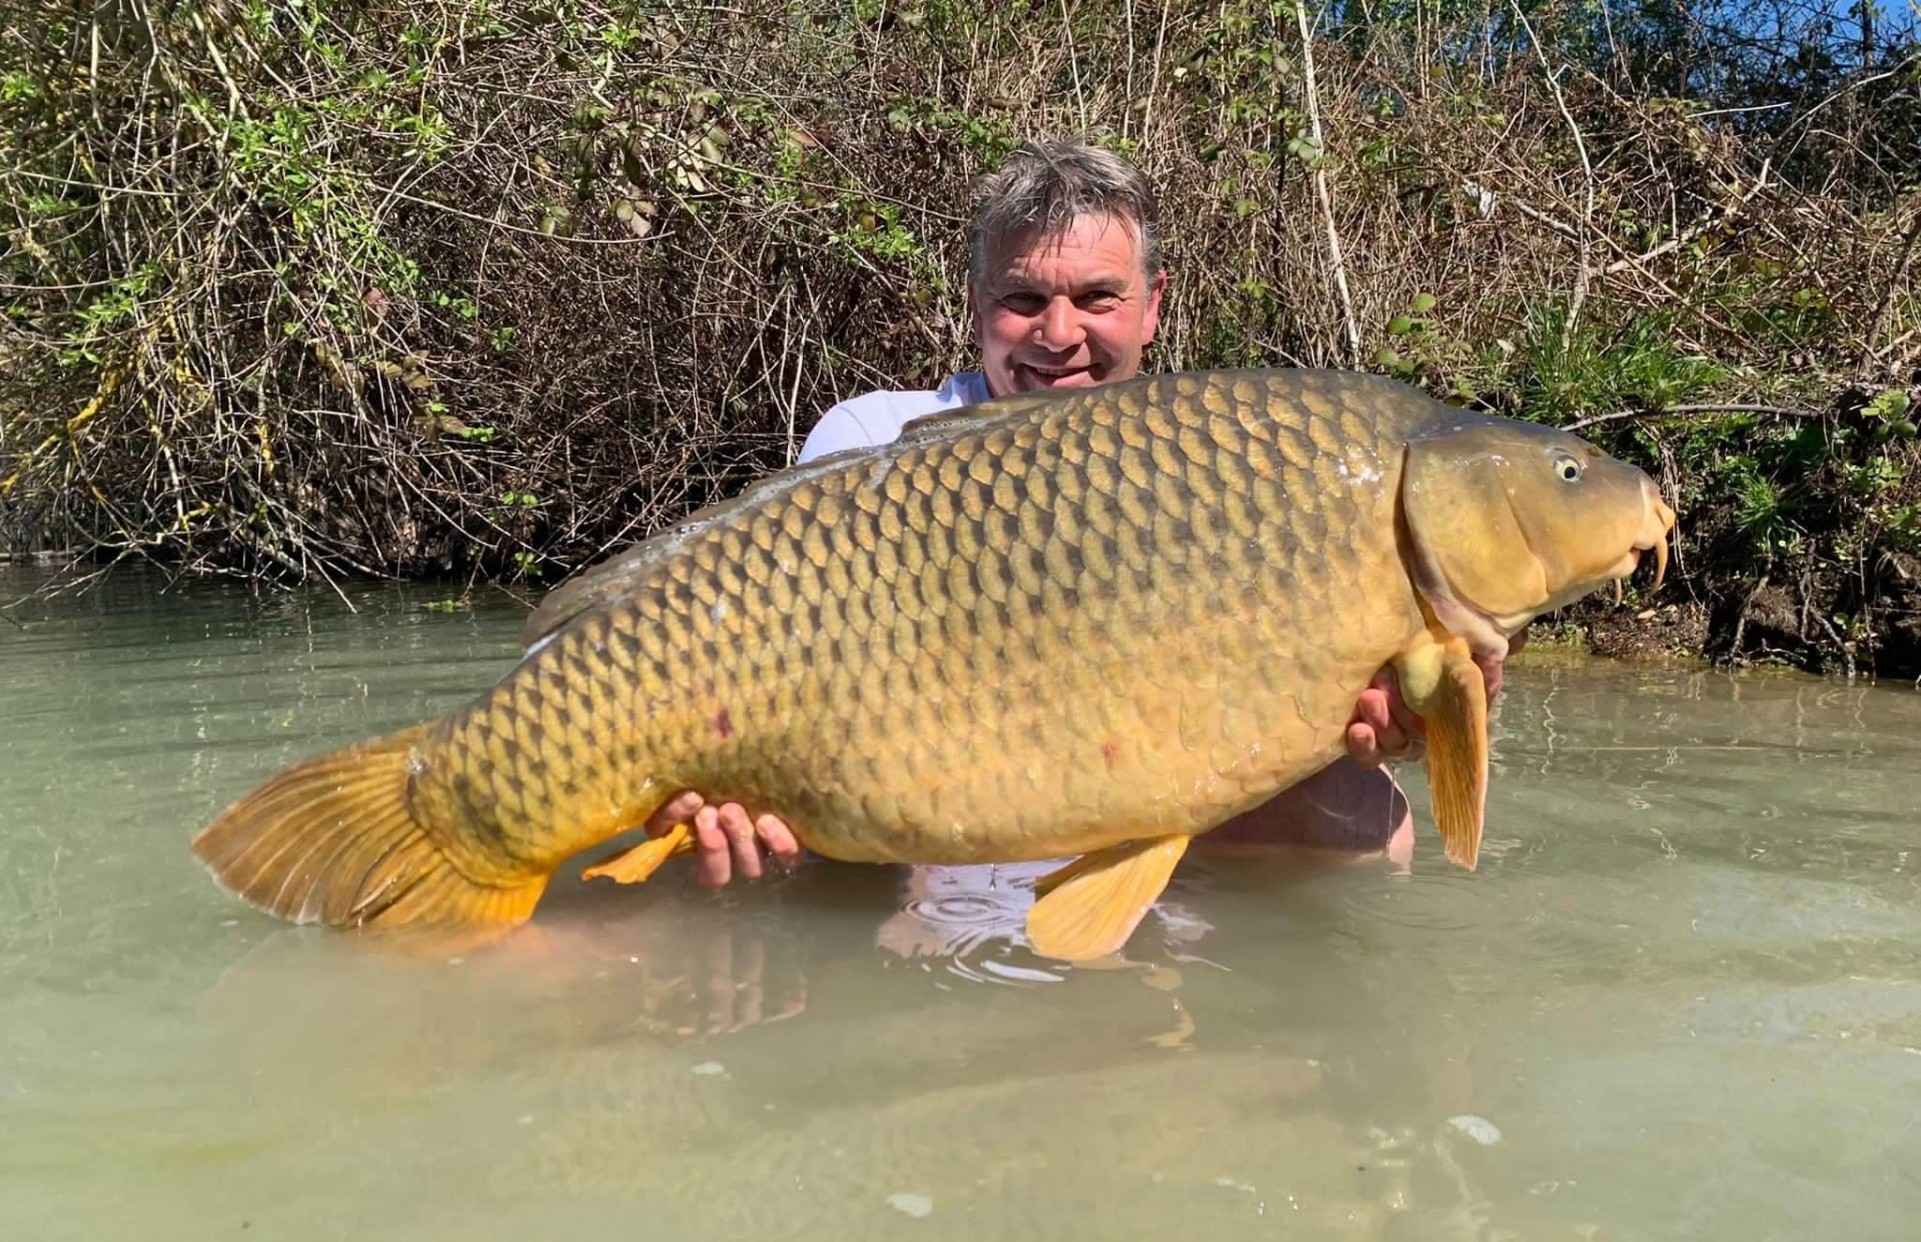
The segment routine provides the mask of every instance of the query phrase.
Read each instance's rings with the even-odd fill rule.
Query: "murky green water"
[[[480,689],[511,664],[520,611],[505,599],[456,615],[422,610],[439,592],[388,588],[265,600],[201,585],[174,595],[133,574],[80,601],[15,609],[0,624],[0,1239],[1007,1238],[1910,1238],[1921,1225],[1921,831],[1921,694],[1807,680],[1522,660],[1503,699],[1487,849],[1475,875],[1447,868],[1427,827],[1419,774],[1408,776],[1421,826],[1410,873],[1381,858],[1332,865],[1195,852],[1117,970],[1059,969],[1008,942],[1026,899],[1020,874],[971,872],[907,883],[901,871],[814,864],[792,879],[713,897],[681,875],[637,890],[560,884],[530,931],[462,958],[400,961],[335,935],[273,924],[218,892],[186,852],[195,828],[273,767],[325,746],[417,720]]]

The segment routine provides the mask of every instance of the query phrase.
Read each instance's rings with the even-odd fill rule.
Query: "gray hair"
[[[1048,139],[1023,143],[1000,168],[977,183],[968,237],[970,281],[977,284],[985,277],[990,249],[1010,236],[1031,230],[1048,239],[1067,231],[1082,215],[1106,215],[1118,218],[1133,227],[1140,245],[1144,276],[1151,280],[1162,264],[1155,195],[1146,177],[1118,153],[1079,139]]]

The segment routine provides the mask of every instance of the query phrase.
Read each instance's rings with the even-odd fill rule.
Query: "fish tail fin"
[[[443,925],[516,925],[530,917],[550,878],[545,873],[487,882],[475,879],[451,857],[448,845],[416,817],[410,797],[411,761],[429,723],[294,764],[265,781],[196,836],[192,850],[220,884],[256,906],[292,922],[350,926],[419,923]]]

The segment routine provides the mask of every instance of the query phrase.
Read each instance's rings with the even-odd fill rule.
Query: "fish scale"
[[[910,448],[886,467],[858,458],[811,476],[774,503],[703,530],[626,598],[576,619],[489,695],[451,717],[432,740],[414,795],[421,806],[448,806],[510,858],[549,868],[682,787],[778,808],[814,852],[863,861],[1052,857],[1163,831],[1200,831],[1337,753],[1354,694],[1419,616],[1410,591],[1392,592],[1308,654],[1295,636],[1329,628],[1334,598],[1362,576],[1395,568],[1390,492],[1345,493],[1328,455],[1360,453],[1385,475],[1407,427],[1297,381],[1174,377],[1109,400],[1099,393],[1037,407],[1033,421]],[[486,742],[546,717],[539,744],[503,753]],[[1307,694],[1259,672],[1267,664],[1328,688]]]
[[[516,922],[526,917],[564,859],[637,826],[682,789],[778,812],[810,851],[847,861],[953,863],[1089,856],[1050,880],[1046,941],[1071,957],[1111,949],[1158,892],[1187,841],[1337,758],[1357,696],[1383,664],[1395,663],[1411,707],[1442,714],[1427,755],[1448,856],[1472,865],[1485,789],[1485,694],[1468,649],[1499,651],[1533,613],[1581,595],[1663,540],[1674,518],[1644,475],[1563,434],[1445,406],[1399,383],[1345,372],[1266,371],[1169,375],[1089,390],[1011,398],[911,424],[896,443],[784,471],[558,589],[529,620],[529,653],[495,687],[442,719],[286,769],[196,838],[196,853],[247,898],[289,917],[334,922]],[[686,838],[673,832],[591,870],[641,880]],[[1490,599],[1457,598],[1463,582]]]

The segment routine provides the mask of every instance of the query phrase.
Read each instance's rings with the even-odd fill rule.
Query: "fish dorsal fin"
[[[711,525],[724,521],[735,509],[745,507],[752,492],[781,480],[779,474],[757,484],[732,500],[703,509],[671,527],[659,531],[620,554],[584,569],[544,596],[524,624],[521,636],[522,647],[530,651],[584,613],[616,598],[644,580],[688,540]]]
[[[986,430],[1006,419],[1008,415],[1037,407],[1060,406],[1063,394],[1054,391],[1012,395],[954,409],[931,412],[907,420],[893,444],[908,447],[953,434],[964,434],[975,429]]]
[[[521,637],[522,649],[532,649],[578,615],[619,594],[624,586],[645,576],[646,570],[661,559],[662,550],[650,541],[644,541],[626,553],[581,571],[544,596],[524,623]]]
[[[1059,394],[1026,394],[909,420],[896,440],[882,446],[849,448],[779,472],[749,485],[733,498],[706,507],[651,536],[621,554],[583,570],[545,596],[523,626],[522,647],[530,649],[579,616],[635,588],[694,537],[749,510],[790,493],[804,485],[841,472],[859,462],[884,470],[908,450],[936,442],[949,443],[1060,404]]]

